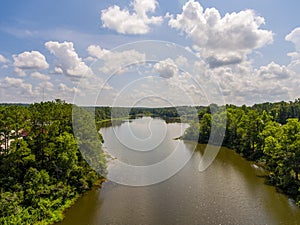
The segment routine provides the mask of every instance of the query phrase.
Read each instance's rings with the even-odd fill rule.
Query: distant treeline
[[[181,117],[186,118],[192,118],[197,115],[197,111],[199,111],[207,107],[199,106],[194,107],[190,106],[179,106],[177,107],[162,107],[158,108],[136,107],[131,108],[123,107],[95,107],[94,112],[95,110],[95,115],[96,121],[119,118],[127,118],[125,117],[133,118],[141,116],[148,116],[166,118],[177,118]]]
[[[24,103],[0,103],[0,106],[22,106],[26,107],[30,106],[30,104]]]

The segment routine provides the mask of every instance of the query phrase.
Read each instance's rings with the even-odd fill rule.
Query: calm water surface
[[[58,225],[84,225],[117,224],[133,225],[138,224],[171,225],[180,224],[184,225],[193,224],[280,224],[287,225],[300,224],[300,210],[285,196],[276,192],[274,188],[264,184],[263,171],[241,157],[233,151],[225,148],[221,149],[217,157],[210,167],[204,172],[198,172],[198,165],[206,145],[197,145],[196,149],[188,163],[175,175],[163,182],[145,187],[133,187],[122,185],[109,181],[104,183],[101,189],[96,188],[86,194],[72,207],[66,212],[64,220]],[[126,122],[116,127],[109,127],[100,129],[105,141],[104,149],[115,157],[125,162],[146,165],[154,163],[169,155],[174,149],[174,143],[179,144],[183,157],[193,153],[195,143],[173,140],[183,132],[182,128],[187,126],[179,123],[167,124],[161,119],[141,118],[130,122]],[[130,155],[122,153],[129,145],[133,134],[141,139],[153,138],[152,141],[157,142],[162,136],[166,137],[158,147],[149,142],[149,146],[155,147],[156,154],[146,151]],[[113,159],[109,164],[109,171],[116,169],[116,163]],[[116,132],[119,140],[116,140]]]

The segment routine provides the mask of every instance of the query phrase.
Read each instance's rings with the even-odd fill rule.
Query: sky
[[[0,102],[27,103],[58,99],[82,105],[145,106],[204,105],[212,103],[225,104],[250,105],[263,102],[292,101],[300,97],[300,19],[299,12],[300,5],[299,1],[261,0],[230,0],[226,1],[216,0],[183,0],[173,1],[151,0],[114,0],[110,1],[82,0],[30,0],[24,1],[2,0],[0,11]]]

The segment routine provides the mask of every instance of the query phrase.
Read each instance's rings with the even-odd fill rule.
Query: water
[[[163,182],[145,187],[133,187],[117,184],[110,181],[103,183],[102,188],[96,188],[86,194],[72,207],[66,212],[64,220],[58,225],[87,225],[110,224],[126,224],[130,225],[139,224],[173,224],[260,224],[280,224],[287,225],[300,224],[300,209],[295,206],[293,202],[283,195],[277,192],[274,187],[265,185],[263,175],[264,171],[241,157],[233,151],[222,147],[217,157],[209,168],[204,172],[199,172],[198,167],[201,156],[205,149],[205,145],[197,145],[196,149],[188,163],[175,175]],[[194,149],[196,143],[173,140],[183,132],[182,128],[187,126],[178,123],[166,124],[160,119],[143,118],[130,122],[126,122],[114,128],[110,127],[100,129],[105,141],[104,149],[123,162],[144,165],[149,165],[157,162],[164,157],[168,157],[174,149],[174,143],[179,144],[182,156],[190,156]],[[132,145],[131,141],[135,141],[133,135],[142,139],[151,138],[151,132],[158,135],[152,135],[153,141],[159,140],[162,136],[166,137],[161,148],[156,148],[157,154],[153,154],[149,151],[141,152],[131,155],[123,154],[127,145]],[[117,168],[117,160],[112,160],[109,165],[109,172]],[[120,145],[113,135],[115,132],[125,144]],[[145,158],[143,154],[147,155],[146,160],[140,160]],[[129,127],[133,133],[128,132]]]

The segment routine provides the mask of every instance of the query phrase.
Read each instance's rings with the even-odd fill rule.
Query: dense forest
[[[232,149],[248,159],[255,161],[262,166],[268,171],[267,182],[277,187],[279,191],[282,191],[295,199],[297,204],[300,206],[300,181],[299,177],[300,169],[300,98],[292,102],[284,102],[256,104],[252,107],[227,105],[225,110],[221,106],[218,112],[211,113],[211,109],[216,108],[215,104],[203,109],[198,112],[199,120],[199,124],[194,123],[186,131],[183,138],[190,139],[198,138],[198,143],[208,143],[212,126],[218,127],[225,123],[219,123],[220,120],[226,119],[226,128],[223,145]]]
[[[54,102],[45,102],[22,106],[16,105],[4,105],[0,106],[0,224],[6,225],[29,224],[49,224],[61,220],[63,210],[70,206],[78,197],[82,193],[91,188],[105,170],[105,159],[100,148],[92,155],[99,154],[100,174],[95,172],[82,156],[72,130],[72,105],[57,100]],[[86,140],[81,140],[81,144],[90,147]],[[89,116],[88,112],[82,116]]]
[[[106,167],[105,156],[101,148],[101,136],[98,132],[94,134],[84,135],[90,131],[89,121],[101,122],[121,118],[134,118],[142,115],[166,118],[182,118],[191,119],[194,114],[194,107],[144,108],[120,108],[100,107],[83,109],[59,100],[51,102],[45,102],[26,105],[0,105],[0,224],[8,225],[23,224],[50,224],[62,219],[64,210],[72,204],[84,192],[90,189],[100,177],[105,175]],[[226,119],[225,135],[223,145],[232,149],[248,159],[255,161],[268,171],[267,181],[295,199],[300,206],[300,182],[299,178],[300,168],[300,99],[293,102],[285,102],[257,104],[251,107],[229,105],[223,106],[211,105],[207,107],[196,107],[199,123],[192,123],[182,138],[191,139],[198,138],[199,143],[208,143],[212,126],[224,126],[219,121]],[[74,112],[78,111],[77,129],[74,133]],[[79,151],[83,148],[88,151]]]

